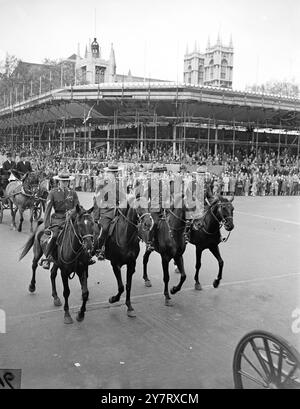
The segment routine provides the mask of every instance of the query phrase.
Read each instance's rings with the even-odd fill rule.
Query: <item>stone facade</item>
[[[218,87],[232,88],[233,58],[234,51],[233,50],[232,37],[228,46],[224,46],[221,41],[219,35],[216,44],[211,47],[209,39],[208,41],[206,49],[204,53],[200,52],[196,43],[193,51],[189,52],[187,48],[184,58],[184,81],[186,84],[197,85],[206,85]]]

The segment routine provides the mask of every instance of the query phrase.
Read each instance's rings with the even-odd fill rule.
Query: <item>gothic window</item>
[[[210,66],[210,79],[213,79],[214,73],[214,67],[213,65],[214,63],[213,59],[211,59],[209,64]]]
[[[226,73],[227,67],[228,65],[227,60],[223,59],[221,63],[221,79],[225,79],[226,77]]]
[[[105,68],[106,67],[96,66],[95,67],[95,83],[102,83],[104,82]]]
[[[199,84],[203,83],[204,76],[204,72],[203,65],[200,64],[198,68],[198,83],[201,83]]]
[[[86,73],[87,69],[86,71],[86,66],[82,66],[84,67],[81,67],[81,79],[83,84],[85,84],[86,80]]]
[[[190,71],[191,71],[192,68],[190,64],[188,67],[189,72]]]

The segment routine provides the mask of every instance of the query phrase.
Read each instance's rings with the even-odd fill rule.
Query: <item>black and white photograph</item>
[[[0,0],[0,390],[86,390],[93,394],[92,408],[107,404],[130,406],[142,404],[202,404],[202,389],[300,389],[300,2],[296,0],[51,0]]]

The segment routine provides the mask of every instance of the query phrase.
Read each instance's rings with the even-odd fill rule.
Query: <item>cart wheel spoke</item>
[[[282,379],[282,367],[283,357],[284,351],[282,347],[280,347],[278,359],[277,368],[277,382],[280,383],[281,383]]]
[[[269,372],[272,379],[276,378],[275,377],[275,371],[273,363],[273,358],[272,360],[271,352],[269,346],[268,340],[265,338],[263,338],[264,345],[268,361],[269,367],[270,372]]]
[[[266,383],[261,382],[261,381],[255,378],[246,372],[242,370],[241,371],[240,369],[239,374],[248,379],[249,379],[259,385],[265,388],[268,388],[268,384]]]
[[[250,360],[243,351],[242,356],[256,372],[265,383],[267,384],[268,382],[267,378],[262,374],[261,373],[256,367]]]
[[[255,343],[254,339],[250,340],[250,342],[251,345],[253,350],[257,357],[259,362],[267,377],[268,379],[270,375],[270,373],[259,351],[256,344]]]

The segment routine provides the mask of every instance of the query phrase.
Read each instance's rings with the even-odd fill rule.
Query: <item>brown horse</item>
[[[131,293],[132,277],[135,271],[136,264],[136,260],[139,254],[140,249],[138,232],[140,228],[147,230],[150,230],[153,226],[153,220],[147,209],[140,207],[139,201],[135,199],[128,204],[127,208],[117,209],[117,215],[113,231],[107,238],[105,246],[105,255],[106,259],[110,260],[118,285],[118,293],[108,299],[111,304],[119,301],[122,293],[124,292],[124,287],[121,274],[121,268],[123,265],[127,265],[126,286],[126,297],[127,315],[130,317],[135,317],[136,315],[131,303],[130,297]],[[95,211],[97,211],[97,204],[95,203]],[[98,226],[98,236],[100,229]]]
[[[163,271],[165,306],[172,306],[173,304],[170,297],[168,285],[169,283],[169,262],[173,259],[177,266],[180,273],[180,280],[177,286],[173,286],[170,291],[172,295],[180,291],[183,284],[186,279],[186,276],[184,267],[183,256],[186,246],[186,241],[184,235],[186,224],[186,208],[184,202],[184,198],[179,194],[175,199],[173,206],[169,210],[164,210],[164,214],[155,227],[154,244],[155,251],[157,251],[161,256]],[[143,257],[143,278],[147,287],[152,286],[147,274],[147,264],[152,250],[146,250],[146,251]]]
[[[217,195],[209,205],[205,211],[203,217],[193,223],[190,234],[190,243],[196,245],[196,270],[194,278],[195,280],[195,289],[200,290],[202,289],[199,279],[199,272],[201,265],[201,259],[202,253],[205,249],[209,249],[211,253],[215,256],[218,261],[219,267],[218,277],[214,280],[213,284],[214,288],[217,288],[222,278],[222,274],[224,263],[219,250],[219,243],[223,241],[221,237],[220,229],[224,224],[224,228],[230,233],[234,228],[233,219],[233,212],[234,208],[232,204],[233,198],[229,199]]]
[[[26,175],[23,179],[25,181],[15,180],[10,182],[6,187],[5,192],[5,196],[10,203],[10,207],[12,219],[12,226],[15,231],[17,228],[15,219],[17,211],[19,210],[20,218],[18,229],[21,233],[24,219],[23,214],[25,210],[30,209],[30,231],[33,232],[33,220],[39,217],[42,211],[37,212],[39,205],[39,203],[44,201],[44,197],[47,196],[47,185],[45,180],[40,172],[34,172]],[[43,197],[39,196],[43,194]]]
[[[65,224],[57,240],[57,251],[53,256],[54,260],[54,264],[51,271],[52,295],[54,299],[54,304],[58,306],[61,304],[56,292],[55,280],[58,268],[60,268],[64,291],[63,292],[65,301],[64,308],[65,313],[64,317],[64,321],[67,325],[73,322],[69,310],[68,300],[70,292],[68,281],[72,273],[76,273],[79,278],[82,290],[82,305],[76,317],[77,321],[83,321],[86,309],[86,304],[89,294],[87,285],[89,260],[94,247],[94,220],[91,214],[92,208],[88,211],[84,210],[81,206],[77,205],[73,210],[68,213]],[[35,275],[38,263],[43,254],[43,242],[44,224],[42,223],[37,226],[35,231],[29,238],[24,247],[19,259],[20,260],[26,255],[32,246],[34,255],[32,263],[32,279],[29,288],[31,292],[35,291]]]

